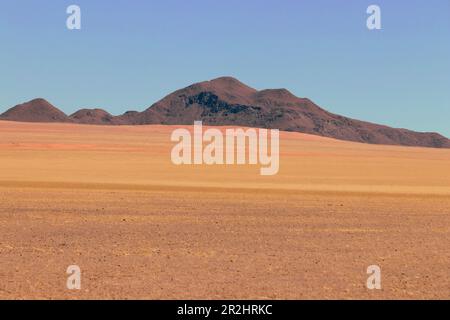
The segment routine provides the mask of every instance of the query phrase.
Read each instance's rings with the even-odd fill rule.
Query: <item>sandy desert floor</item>
[[[175,166],[170,161],[172,127],[158,126],[116,127],[0,122],[0,299],[79,299],[111,298],[124,299],[395,299],[450,299],[450,150],[365,145],[294,133],[281,133],[280,173],[275,176],[259,176],[259,166]],[[382,270],[382,290],[369,291],[366,287],[368,265],[379,265]],[[67,266],[79,265],[82,272],[81,291],[66,289]]]

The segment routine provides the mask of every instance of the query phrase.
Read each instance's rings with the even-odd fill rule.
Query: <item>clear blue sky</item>
[[[41,96],[68,113],[83,107],[101,107],[117,115],[129,109],[143,110],[170,92],[193,83],[225,75],[233,76],[258,89],[283,87],[302,97],[308,97],[328,110],[359,119],[423,131],[437,131],[450,137],[450,0],[369,0],[266,0],[158,0],[71,0],[9,1],[1,0],[0,5],[0,113],[16,104]],[[369,4],[378,4],[382,10],[382,31],[369,31],[366,27],[366,10]],[[82,12],[82,31],[66,30],[66,7],[71,4],[80,5]]]

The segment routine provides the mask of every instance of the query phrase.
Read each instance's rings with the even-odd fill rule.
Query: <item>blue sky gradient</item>
[[[307,97],[329,111],[364,120],[422,131],[436,131],[450,137],[450,0],[370,0],[308,0],[246,0],[166,0],[162,1],[126,0],[71,0],[10,1],[0,0],[0,112],[19,103],[38,97],[43,97],[69,114],[83,107],[101,107],[116,115],[128,110],[143,110],[170,92],[196,82],[227,75],[232,76],[257,89],[286,88],[298,96]],[[66,8],[72,4],[80,5],[82,12],[82,30],[72,32],[66,28]],[[366,27],[366,8],[372,4],[380,5],[382,12],[382,31],[369,31]]]

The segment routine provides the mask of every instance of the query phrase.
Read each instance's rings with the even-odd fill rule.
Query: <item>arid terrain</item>
[[[81,109],[69,116],[44,99],[38,98],[15,106],[0,114],[0,120],[24,122],[51,123],[67,123],[109,125],[192,125],[194,121],[201,120],[204,124],[214,126],[233,126],[277,129],[285,131],[310,134],[347,141],[375,144],[423,147],[450,148],[450,139],[435,132],[419,132],[362,121],[331,113],[323,109],[307,98],[298,98],[286,89],[269,89],[258,91],[231,77],[222,77],[208,81],[200,82],[174,92],[168,95],[142,112],[128,111],[119,116],[115,116],[102,109]]]
[[[148,125],[144,126],[96,126],[73,124],[24,123],[0,121],[0,299],[93,299],[97,298],[136,299],[411,299],[450,299],[450,149],[443,149],[374,145],[342,141],[299,133],[281,132],[280,170],[277,176],[260,176],[260,166],[176,166],[172,164],[170,134],[177,126]],[[382,272],[382,290],[369,291],[366,287],[366,268],[371,265],[380,265]],[[79,265],[82,271],[81,290],[70,291],[66,287],[68,265]]]

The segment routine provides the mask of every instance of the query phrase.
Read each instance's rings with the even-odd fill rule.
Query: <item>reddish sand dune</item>
[[[281,133],[280,174],[273,176],[259,176],[259,166],[174,166],[170,159],[172,126],[92,126],[69,124],[41,124],[0,122],[0,298],[257,298],[363,298],[449,298],[450,276],[450,150],[360,144],[296,133]],[[74,263],[82,269],[82,289],[74,292],[66,289],[66,268]],[[376,264],[382,268],[382,291],[370,291],[366,288],[367,266]]]

